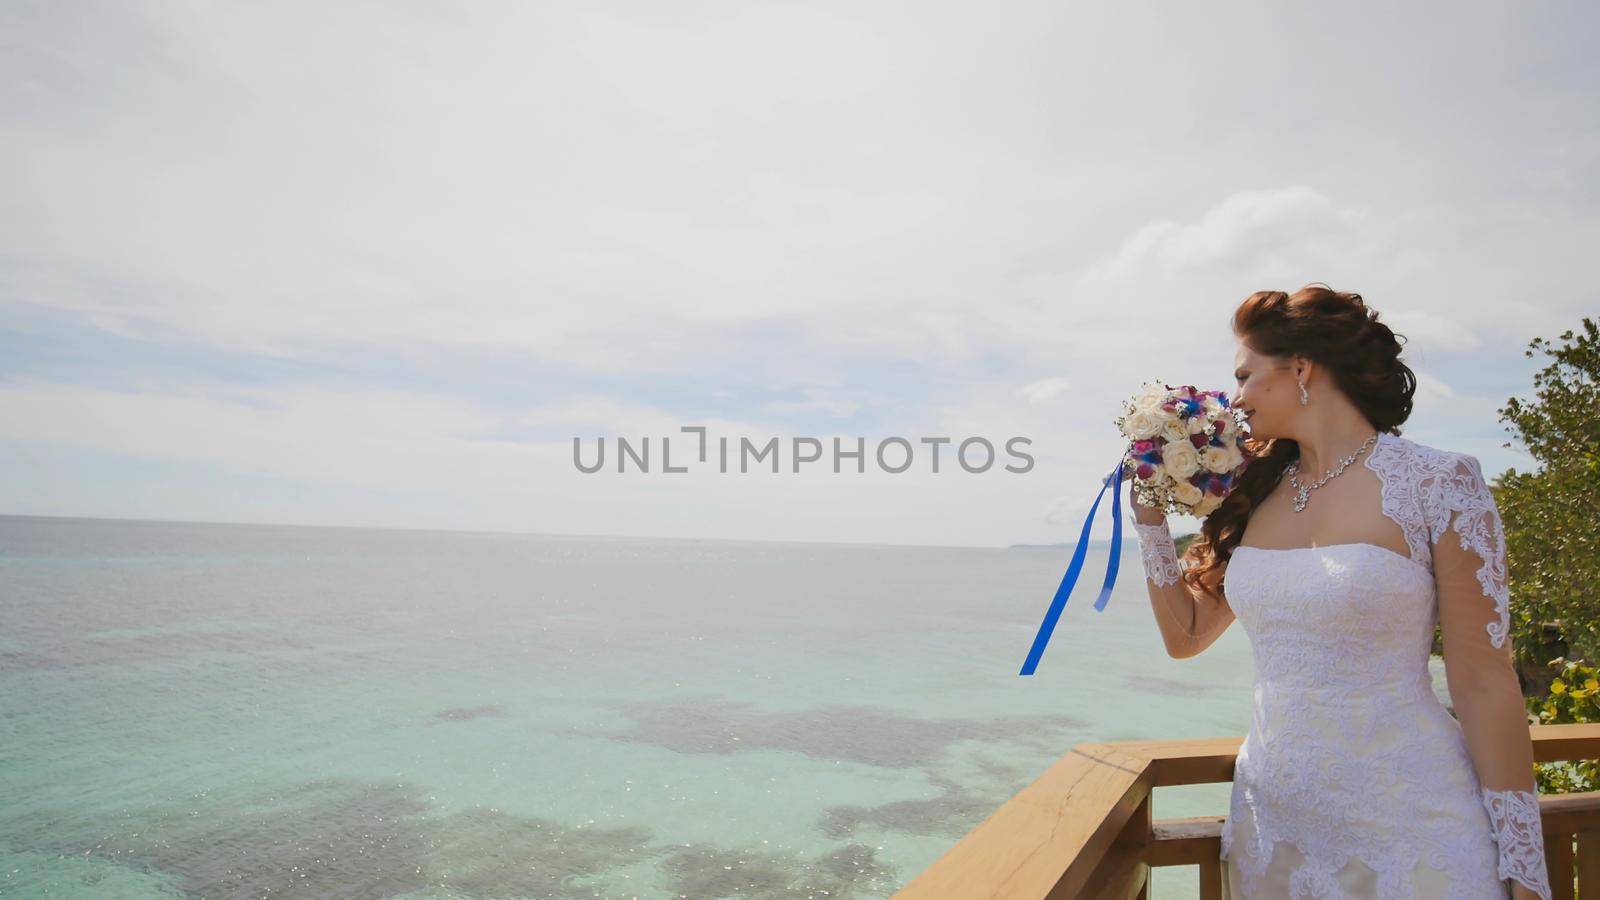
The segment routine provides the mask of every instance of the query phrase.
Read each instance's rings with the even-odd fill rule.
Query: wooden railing
[[[1001,807],[895,895],[896,900],[962,900],[966,898],[1015,898],[1029,900],[1081,898],[1147,898],[1151,869],[1174,866],[1198,866],[1197,896],[1206,900],[1221,897],[1220,831],[1224,815],[1153,821],[1151,810],[1153,788],[1230,781],[1241,738],[1080,744]],[[1574,877],[1582,900],[1600,900],[1600,791],[1540,797],[1547,859],[1556,900],[1574,897]],[[1535,759],[1540,762],[1600,759],[1600,724],[1530,726]]]

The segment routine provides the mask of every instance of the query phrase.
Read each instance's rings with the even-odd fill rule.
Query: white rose
[[[1177,481],[1173,489],[1174,498],[1186,506],[1194,506],[1202,501],[1205,495],[1199,488],[1186,481]]]
[[[1193,507],[1192,514],[1197,517],[1203,518],[1207,516],[1217,508],[1222,503],[1225,498],[1219,496],[1207,494],[1204,499]]]
[[[1223,413],[1224,408],[1218,399],[1213,396],[1207,396],[1203,402],[1203,407],[1205,412],[1208,417],[1214,418]]]
[[[1199,434],[1204,432],[1207,422],[1204,416],[1197,414],[1187,420],[1187,429],[1190,434]]]
[[[1170,443],[1162,448],[1162,462],[1167,471],[1177,479],[1186,479],[1198,471],[1200,462],[1198,453],[1191,443],[1185,441],[1180,443]]]
[[[1167,389],[1161,384],[1153,384],[1144,387],[1139,394],[1137,398],[1138,402],[1148,401],[1158,404],[1164,401],[1168,393]]]
[[[1154,395],[1143,394],[1133,400],[1133,407],[1134,411],[1146,411],[1164,414],[1167,412],[1161,407],[1166,397],[1164,393]]]
[[[1175,418],[1168,418],[1164,423],[1161,433],[1169,442],[1188,442],[1189,436],[1187,429],[1182,421]]]
[[[1164,424],[1164,417],[1161,413],[1144,410],[1135,410],[1124,418],[1123,429],[1127,436],[1135,440],[1141,440],[1155,437],[1161,430]]]
[[[1226,448],[1229,455],[1229,465],[1228,472],[1236,469],[1244,463],[1244,456],[1237,444],[1229,444]]]
[[[1201,463],[1204,468],[1213,473],[1222,474],[1232,470],[1231,459],[1228,450],[1222,447],[1208,446],[1201,453]]]

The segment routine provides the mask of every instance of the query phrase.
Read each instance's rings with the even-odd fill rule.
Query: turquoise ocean
[[[1250,644],[1237,624],[1201,657],[1173,661],[1163,653],[1129,529],[1114,594],[1103,613],[1093,609],[1109,549],[1092,543],[1085,571],[1034,676],[1018,673],[1071,551],[584,537],[18,517],[0,517],[0,897],[886,898],[1079,742],[1244,735],[1252,709]],[[1158,790],[1156,817],[1225,813],[1228,785]],[[1154,897],[1193,897],[1193,869],[1157,871]]]

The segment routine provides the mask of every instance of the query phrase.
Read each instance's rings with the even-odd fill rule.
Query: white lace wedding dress
[[[1363,461],[1382,481],[1382,512],[1403,527],[1410,556],[1364,542],[1289,549],[1238,546],[1229,560],[1223,587],[1227,601],[1248,636],[1256,665],[1253,722],[1237,756],[1230,807],[1222,832],[1225,898],[1506,898],[1512,878],[1550,897],[1532,772],[1507,766],[1481,778],[1473,759],[1500,759],[1495,743],[1526,739],[1525,722],[1482,719],[1481,733],[1467,732],[1434,695],[1428,665],[1432,635],[1444,600],[1471,626],[1447,625],[1446,662],[1455,689],[1475,666],[1498,674],[1509,665],[1503,536],[1499,517],[1475,457],[1437,450],[1383,431]],[[1177,582],[1179,567],[1167,527],[1136,524],[1148,576],[1159,585]],[[1466,579],[1436,581],[1431,550],[1452,530],[1481,566]],[[1442,598],[1437,584],[1469,585]],[[1469,683],[1504,685],[1503,679]]]

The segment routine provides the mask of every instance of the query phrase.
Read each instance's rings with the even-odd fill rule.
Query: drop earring
[[[1301,396],[1300,401],[1301,405],[1308,405],[1309,401],[1309,397],[1307,389],[1304,383],[1302,381],[1299,385]]]

